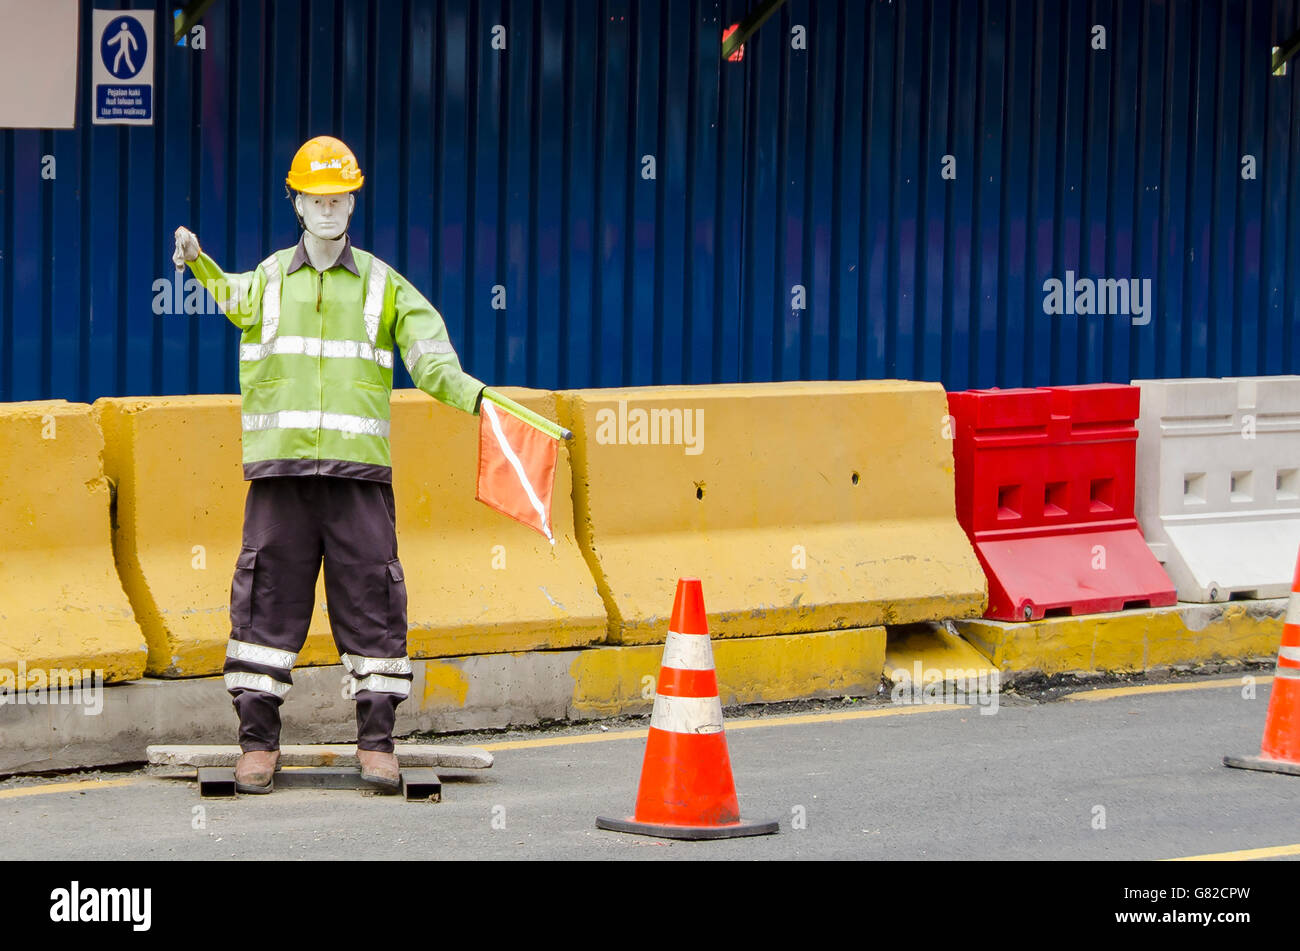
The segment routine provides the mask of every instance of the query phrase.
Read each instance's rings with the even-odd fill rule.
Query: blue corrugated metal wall
[[[401,2],[219,0],[204,18],[206,50],[171,45],[169,5],[157,15],[156,127],[93,127],[88,119],[90,0],[83,0],[80,120],[76,131],[0,131],[0,179],[4,192],[0,263],[0,400],[237,390],[235,332],[221,317],[155,317],[152,282],[170,275],[170,231],[185,222],[228,269],[245,269],[298,236],[280,184],[295,147],[311,134],[334,133],[355,147],[366,175],[353,238],[411,276],[443,313],[467,369],[489,382],[550,387],[803,378],[939,378],[950,388],[1300,371],[1297,312],[1300,307],[1300,129],[1293,75],[1270,77],[1270,49],[1300,25],[1297,3],[1223,0],[935,0],[790,0],[747,46],[743,63],[719,62],[719,31],[745,14],[744,0],[412,0]],[[1044,315],[1043,281],[1066,274],[1153,279],[1154,319],[1142,328],[1116,317]],[[1241,179],[1241,155],[1256,156],[1258,179]],[[956,156],[956,181],[940,178],[942,155]],[[491,48],[493,25],[506,26],[507,51]],[[1093,24],[1106,26],[1106,50],[1092,49]],[[657,179],[641,178],[643,155],[656,157]],[[43,155],[56,158],[56,179],[41,180]],[[806,27],[806,51],[790,47],[794,27]],[[792,286],[806,287],[807,309],[792,307]],[[492,309],[496,284],[505,287],[505,310]]]

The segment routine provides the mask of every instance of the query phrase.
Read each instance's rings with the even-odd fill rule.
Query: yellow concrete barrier
[[[561,421],[574,431],[575,508],[578,536],[606,603],[612,643],[639,644],[663,640],[678,577],[702,577],[710,631],[716,638],[831,630],[979,615],[986,604],[987,581],[955,516],[952,456],[945,394],[939,384],[887,381],[743,384],[570,391],[560,394]]]
[[[101,677],[108,682],[134,679],[144,672],[145,642],[114,568],[110,534],[110,492],[101,463],[104,441],[87,405],[54,400],[0,405],[0,482],[4,495],[0,508],[0,689],[6,691],[67,686]]]
[[[173,677],[220,673],[230,630],[229,603],[232,573],[241,544],[243,507],[246,488],[240,460],[240,413],[238,396],[199,395],[195,396],[102,398],[93,404],[105,436],[105,470],[115,483],[117,499],[114,527],[114,546],[119,573],[149,645],[148,674]],[[323,584],[317,588],[317,612],[299,663],[306,665],[338,662],[322,610]]]
[[[554,509],[555,550],[541,537],[475,501],[477,419],[438,404],[418,391],[394,393],[391,430],[399,547],[408,589],[409,653],[417,657],[578,646],[598,641],[605,629],[604,610],[573,536],[568,471],[563,452],[557,472]],[[240,548],[245,486],[241,470],[239,399],[231,395],[143,398],[105,398],[96,403],[107,440],[105,467],[118,486],[116,545],[118,568],[149,643],[149,673],[159,676],[195,676],[220,672],[228,636],[231,575]],[[318,580],[315,612],[299,666],[337,663],[326,614],[323,575]],[[528,406],[554,415],[553,396],[533,391],[511,392]]]

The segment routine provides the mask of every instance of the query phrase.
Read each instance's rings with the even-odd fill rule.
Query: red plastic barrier
[[[1116,383],[1044,388],[966,391],[948,394],[953,421],[957,518],[970,538],[989,581],[988,618],[1007,620],[1037,619],[1049,614],[1085,614],[1176,603],[1174,586],[1145,543],[1133,511],[1139,388]]]

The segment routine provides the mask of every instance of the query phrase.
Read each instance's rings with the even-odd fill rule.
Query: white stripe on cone
[[[1300,625],[1300,593],[1293,593],[1289,601],[1288,608],[1285,619],[1285,624]]]
[[[1279,648],[1278,658],[1296,662],[1300,662],[1300,646],[1290,646],[1284,645]]]
[[[723,732],[723,714],[719,697],[701,698],[671,696],[656,694],[650,727],[669,732],[691,734],[713,734]]]
[[[714,670],[714,665],[709,635],[687,634],[670,631],[667,634],[661,667],[683,670]]]

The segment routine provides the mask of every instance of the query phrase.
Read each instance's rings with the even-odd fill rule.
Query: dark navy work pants
[[[412,674],[407,652],[407,593],[397,553],[394,500],[391,484],[359,479],[309,475],[254,478],[248,482],[242,544],[232,583],[230,611],[232,628],[223,672],[240,721],[239,742],[243,751],[279,749],[280,707],[292,684],[291,669],[304,643],[313,612],[317,578],[323,561],[327,607],[333,636],[348,674],[343,690],[355,699],[359,748],[391,752],[396,707],[409,693]]]

